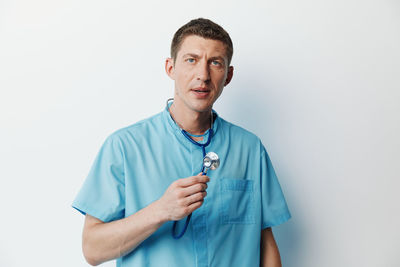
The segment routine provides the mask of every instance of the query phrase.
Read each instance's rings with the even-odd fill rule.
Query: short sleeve
[[[290,219],[291,215],[290,213],[285,199],[280,185],[276,175],[269,157],[263,146],[262,145],[261,160],[261,179],[260,183],[261,185],[262,225],[262,229],[278,225],[283,223]]]
[[[125,211],[125,193],[124,170],[124,160],[121,142],[116,136],[109,136],[106,140],[99,151],[88,175],[82,187],[73,202],[72,207],[84,214],[88,214],[99,219],[104,222],[107,222],[123,218]]]

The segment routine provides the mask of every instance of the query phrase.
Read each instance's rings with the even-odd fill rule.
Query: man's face
[[[227,58],[225,45],[221,41],[203,38],[195,35],[185,37],[177,54],[175,61],[169,57],[166,62],[166,72],[175,82],[175,97],[174,102],[179,105],[187,109],[198,112],[205,112],[210,110],[215,102],[222,92],[224,86],[230,82],[233,74],[233,67],[229,67]]]

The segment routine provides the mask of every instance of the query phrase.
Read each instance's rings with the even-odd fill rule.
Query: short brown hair
[[[200,18],[192,20],[178,29],[173,38],[171,45],[171,58],[175,61],[179,50],[184,38],[190,35],[196,35],[207,39],[218,40],[225,44],[228,61],[228,67],[231,61],[233,53],[233,46],[232,41],[228,33],[219,25],[215,23],[208,19]]]

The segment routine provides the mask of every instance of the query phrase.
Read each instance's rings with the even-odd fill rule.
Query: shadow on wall
[[[224,106],[224,112],[229,117],[228,120],[232,120],[241,126],[255,133],[263,140],[265,145],[272,142],[266,141],[269,132],[268,127],[273,123],[279,123],[279,114],[284,113],[285,107],[283,106],[285,98],[285,94],[277,91],[278,89],[271,87],[265,80],[261,81],[257,81],[255,77],[263,77],[262,74],[252,76],[247,76],[247,80],[236,81],[232,87],[226,90],[233,90],[223,96]],[[292,214],[292,218],[287,222],[279,226],[273,228],[274,235],[279,247],[282,259],[283,266],[288,267],[299,267],[301,255],[301,251],[303,236],[306,232],[301,222],[297,221],[294,217],[294,211],[295,203],[290,203],[295,201],[295,197],[288,194],[289,192],[283,188],[289,208]],[[285,180],[288,184],[293,177],[283,177],[278,173],[280,181]]]

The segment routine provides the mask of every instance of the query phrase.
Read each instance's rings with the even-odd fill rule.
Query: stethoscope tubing
[[[202,144],[199,143],[192,139],[188,133],[185,130],[181,129],[183,136],[193,144],[202,148],[203,158],[206,156],[206,152],[205,148],[209,145],[214,134],[212,127],[213,123],[213,115],[211,112],[211,124],[210,126],[208,138],[206,143]],[[174,221],[172,231],[172,237],[175,239],[179,239],[183,236],[186,231],[190,221],[192,214],[192,213],[187,216],[186,220],[185,225],[181,233],[177,234],[175,233],[176,231],[178,221]],[[207,173],[207,168],[204,167],[206,166],[202,166],[202,167],[201,171],[203,176]],[[168,108],[168,105],[169,101],[173,100],[173,98],[169,98],[166,103]]]
[[[182,134],[195,145],[201,147],[202,149],[203,155],[203,159],[206,155],[206,152],[205,147],[209,145],[213,136],[213,130],[211,127],[209,130],[209,135],[206,143],[202,144],[201,144],[190,138],[189,134],[184,130],[182,130]],[[172,231],[172,237],[175,239],[180,239],[185,233],[189,224],[192,214],[192,213],[187,216],[184,228],[180,234],[176,234],[176,229],[178,221],[174,221]],[[207,169],[203,166],[202,167],[202,175],[204,175],[207,173]]]

